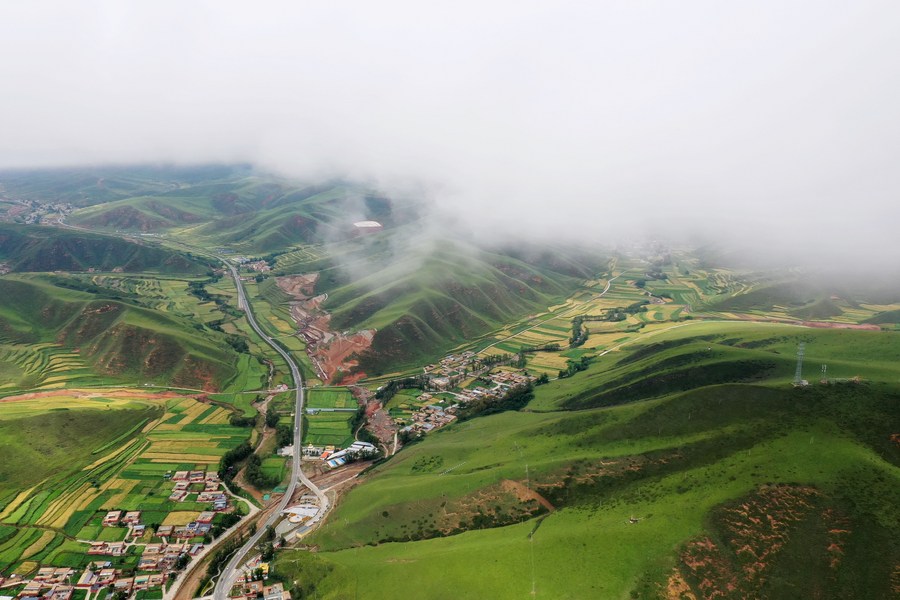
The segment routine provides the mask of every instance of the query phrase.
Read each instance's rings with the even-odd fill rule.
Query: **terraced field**
[[[84,392],[5,401],[0,412],[0,449],[8,459],[0,468],[0,532],[9,531],[13,534],[0,548],[0,569],[21,570],[24,562],[80,567],[88,562],[87,545],[76,540],[104,539],[124,535],[124,530],[107,531],[98,525],[108,510],[141,510],[144,523],[159,524],[192,520],[209,505],[191,501],[175,502],[168,499],[172,485],[163,475],[180,470],[217,470],[220,456],[247,438],[247,430],[227,424],[232,409],[187,397],[167,398],[141,391],[109,390],[107,398],[96,392]],[[115,561],[122,566],[135,566],[138,555],[129,555]],[[54,446],[48,446],[46,440],[57,440]]]

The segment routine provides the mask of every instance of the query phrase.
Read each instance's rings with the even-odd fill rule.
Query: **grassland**
[[[514,353],[527,346],[560,345],[562,350],[528,353],[527,370],[554,377],[573,360],[591,359],[590,369],[539,387],[527,409],[456,423],[413,445],[368,473],[310,540],[321,552],[280,557],[275,573],[314,597],[655,597],[682,590],[704,598],[723,590],[732,597],[796,598],[798,588],[822,598],[896,597],[898,569],[898,352],[898,298],[854,284],[829,286],[789,273],[744,273],[684,255],[612,258],[560,250],[529,253],[478,248],[462,241],[422,240],[414,211],[345,184],[307,187],[237,169],[48,174],[41,183],[19,175],[2,177],[7,194],[30,201],[69,201],[80,207],[67,222],[110,232],[128,230],[130,240],[11,226],[0,257],[20,273],[0,278],[0,396],[35,387],[58,395],[0,404],[0,440],[16,459],[0,467],[0,569],[30,570],[39,564],[84,565],[84,539],[120,534],[100,528],[99,517],[107,509],[141,509],[149,522],[184,523],[203,507],[193,502],[170,503],[163,476],[167,471],[212,468],[224,452],[246,438],[249,431],[228,425],[233,412],[252,413],[257,392],[266,386],[271,354],[238,312],[231,280],[207,272],[212,255],[265,255],[278,274],[318,271],[334,329],[376,328],[375,344],[359,361],[372,379],[419,367],[453,348],[473,348],[483,354]],[[247,286],[262,326],[300,358],[304,356],[283,296],[270,278]],[[353,439],[350,411],[303,415],[307,443],[345,445]],[[217,391],[199,397],[102,397],[95,386],[147,382]],[[329,409],[355,406],[347,391],[318,387],[309,394],[309,408]],[[386,224],[382,233],[354,238],[347,215],[360,213]],[[808,388],[790,388],[796,345],[806,342]],[[598,318],[645,302],[618,319],[583,321],[587,339],[569,348],[574,317]],[[401,418],[417,406],[416,393],[405,389],[387,407]],[[826,327],[868,323],[882,332],[796,327],[804,322]],[[284,476],[285,460],[269,457],[261,467],[271,478]],[[69,395],[73,386],[92,386],[96,397]],[[276,357],[270,382],[288,382]],[[58,449],[51,446],[69,429],[77,434]],[[20,449],[17,431],[35,432]],[[818,384],[823,363],[832,382]],[[287,393],[273,403],[290,411]],[[134,566],[134,552],[116,564]],[[22,274],[60,269],[70,273]]]
[[[290,553],[278,560],[285,577],[299,571],[314,576],[319,598],[351,598],[361,581],[360,597],[400,597],[409,592],[403,581],[416,581],[418,593],[431,598],[521,597],[533,592],[545,597],[660,597],[672,581],[682,581],[702,598],[699,575],[688,567],[702,540],[713,539],[728,561],[731,505],[801,497],[839,517],[850,533],[840,543],[845,561],[825,569],[833,586],[823,597],[891,597],[890,571],[900,558],[896,541],[868,550],[865,539],[894,540],[900,524],[896,490],[900,488],[900,449],[890,437],[900,425],[896,333],[820,330],[773,324],[690,324],[608,353],[584,373],[539,388],[528,412],[509,412],[449,426],[376,468],[339,506],[330,523],[311,540],[323,550],[313,557]],[[766,558],[763,578],[747,579],[735,570],[736,596],[788,597],[798,580],[792,565],[804,562],[795,549],[804,546],[808,564],[828,563],[828,545],[806,516],[786,523],[784,552]],[[799,339],[820,359],[862,377],[864,381],[791,388],[793,352]],[[754,552],[762,552],[772,532],[761,524],[746,543]],[[706,367],[731,374],[729,383],[704,379],[696,374]],[[761,359],[774,364],[761,373],[745,366]],[[741,373],[751,373],[752,380],[741,384]],[[534,492],[554,508],[536,501]]]
[[[0,260],[5,261],[14,272],[85,271],[91,270],[110,271],[117,269],[127,272],[144,272],[200,274],[207,270],[208,266],[184,254],[115,237],[98,235],[90,233],[69,231],[46,227],[0,224]]]

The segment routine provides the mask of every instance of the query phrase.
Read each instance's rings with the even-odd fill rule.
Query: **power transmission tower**
[[[797,355],[797,362],[793,384],[795,386],[800,386],[804,385],[802,378],[802,365],[804,356],[805,348],[805,343],[801,342],[798,346]]]

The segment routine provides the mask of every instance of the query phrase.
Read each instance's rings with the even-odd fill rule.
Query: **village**
[[[417,436],[441,428],[457,420],[457,410],[475,401],[493,402],[498,401],[511,392],[533,384],[538,379],[526,373],[503,369],[492,371],[497,366],[512,359],[486,362],[469,350],[458,354],[447,355],[438,363],[424,367],[425,378],[421,385],[423,391],[415,397],[414,404],[417,408],[409,412],[395,409],[391,412],[394,422],[403,434]],[[464,388],[457,387],[468,381]]]
[[[198,512],[192,520],[181,525],[149,523],[143,522],[142,511],[110,510],[96,516],[102,528],[100,537],[121,538],[121,541],[91,540],[77,540],[88,545],[87,555],[94,558],[82,569],[70,567],[41,567],[33,576],[26,578],[14,573],[7,576],[0,574],[0,600],[90,600],[94,598],[127,598],[139,592],[150,591],[150,597],[162,597],[162,586],[194,557],[200,555],[211,540],[240,519],[231,505],[216,472],[200,470],[168,472],[163,478],[173,483],[169,501],[207,504],[209,509]],[[272,600],[280,600],[272,594]]]
[[[188,520],[160,523],[146,522],[142,511],[112,509],[96,515],[95,520],[107,533],[101,532],[97,539],[78,539],[88,547],[85,552],[89,560],[76,567],[42,567],[29,577],[0,574],[0,600],[123,600],[127,598],[153,599],[162,597],[165,586],[194,559],[202,557],[212,540],[242,519],[217,473],[203,470],[183,470],[165,473],[162,478],[171,484],[166,499],[170,506],[184,504],[192,510],[174,511],[189,515],[198,504],[206,505]],[[516,355],[503,355],[486,359],[466,351],[446,356],[437,363],[425,366],[423,375],[413,378],[417,385],[399,387],[411,410],[390,409],[394,429],[404,440],[423,435],[449,425],[459,418],[459,412],[472,403],[499,401],[512,392],[533,384],[537,378],[509,365]],[[270,531],[270,543],[273,548],[302,539],[324,516],[328,508],[327,501],[306,490],[297,494],[282,512],[282,517]],[[291,596],[281,583],[269,582],[269,557],[262,548],[240,567],[231,597],[239,599],[290,600]],[[300,449],[304,460],[317,462],[319,474],[343,472],[350,463],[369,460],[379,455],[379,449],[371,442],[356,440],[346,446],[308,443]],[[284,457],[294,456],[295,448],[288,445],[277,452]]]

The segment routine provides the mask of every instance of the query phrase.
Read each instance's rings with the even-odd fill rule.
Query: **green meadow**
[[[849,532],[843,542],[844,562],[832,569],[836,584],[824,597],[847,597],[869,588],[872,597],[890,597],[890,572],[900,555],[896,536],[900,528],[900,449],[890,436],[900,428],[900,387],[894,361],[900,345],[891,332],[821,330],[780,325],[703,323],[666,331],[600,357],[586,372],[536,388],[536,397],[524,411],[498,414],[445,427],[375,468],[346,496],[324,527],[309,540],[320,548],[318,554],[287,553],[278,558],[280,577],[305,572],[321,598],[401,598],[411,593],[406,582],[415,581],[417,593],[430,598],[517,598],[530,594],[552,598],[619,597],[657,598],[676,574],[698,595],[701,582],[685,557],[697,539],[716,539],[729,564],[742,561],[729,544],[725,507],[784,489],[812,489],[826,511],[840,512]],[[808,518],[790,529],[786,549],[767,568],[781,580],[750,581],[734,575],[740,595],[787,598],[799,580],[793,565],[826,561],[829,545]],[[791,387],[797,342],[806,342],[810,387]],[[822,360],[834,365],[839,380],[823,385],[815,378]],[[750,547],[762,551],[768,531],[762,524]],[[890,542],[876,549],[865,543],[869,536]],[[708,373],[729,372],[728,382]]]

